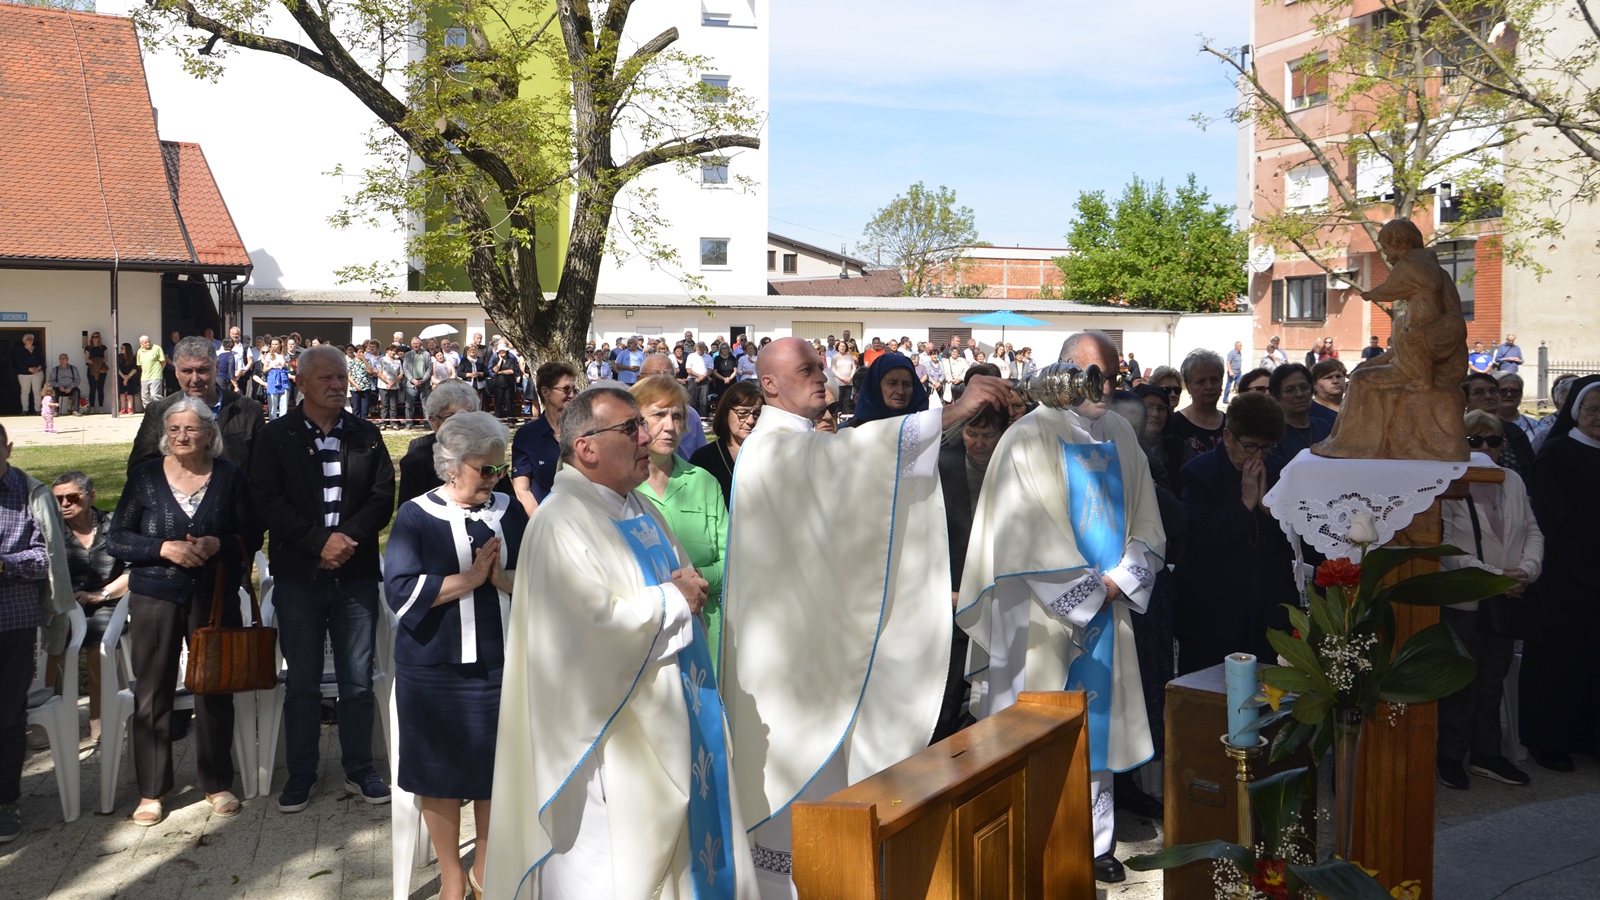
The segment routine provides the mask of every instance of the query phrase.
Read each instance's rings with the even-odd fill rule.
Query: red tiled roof
[[[768,281],[768,295],[822,296],[835,297],[849,296],[870,297],[896,297],[901,295],[903,281],[895,269],[881,269],[843,279],[837,277],[775,281]]]
[[[186,231],[196,261],[204,265],[249,267],[252,263],[210,170],[200,145],[195,143],[162,141],[161,147],[171,193],[176,199],[182,224]]]
[[[0,34],[6,35],[5,51],[0,54],[0,119],[11,126],[0,130],[0,260],[67,264],[109,263],[114,257],[128,268],[197,268],[208,260],[196,256],[185,236],[163,160],[137,38],[131,21],[123,18],[0,3]],[[220,199],[197,201],[205,246],[219,250],[227,238],[216,236],[217,208],[232,242],[239,241]],[[193,178],[205,187],[199,194],[217,193],[208,172]],[[250,265],[241,248],[226,265]],[[190,173],[186,159],[180,166],[180,174]],[[205,164],[194,148],[201,169]]]

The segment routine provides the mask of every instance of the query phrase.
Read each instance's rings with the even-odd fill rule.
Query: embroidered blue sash
[[[691,780],[688,817],[691,839],[691,874],[696,900],[732,900],[735,894],[734,860],[730,851],[731,825],[728,759],[724,728],[724,714],[704,635],[698,620],[692,622],[694,640],[677,655],[690,726]],[[640,566],[646,583],[653,586],[668,582],[679,564],[671,544],[652,517],[648,515],[615,523]]]
[[[1071,521],[1080,553],[1098,576],[1120,565],[1126,542],[1126,522],[1122,476],[1116,443],[1074,444],[1061,442]],[[1093,772],[1107,769],[1107,746],[1110,728],[1115,642],[1112,604],[1107,602],[1090,621],[1084,633],[1083,651],[1069,667],[1067,689],[1085,691],[1088,704],[1090,767]]]

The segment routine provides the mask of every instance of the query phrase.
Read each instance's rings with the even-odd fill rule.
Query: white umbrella
[[[418,337],[424,339],[440,337],[457,334],[459,329],[447,324],[436,324],[426,328],[419,333]]]

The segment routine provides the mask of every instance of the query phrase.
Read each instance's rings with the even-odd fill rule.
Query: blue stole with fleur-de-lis
[[[696,900],[731,900],[735,894],[733,857],[730,851],[731,825],[728,760],[724,728],[724,714],[703,631],[695,619],[693,641],[677,655],[690,726],[691,778],[688,818],[691,841],[691,874]],[[673,546],[651,516],[647,515],[614,523],[639,564],[647,586],[665,584],[679,565]]]
[[[1120,565],[1125,548],[1126,532],[1122,475],[1115,442],[1076,444],[1061,441],[1070,517],[1079,552],[1097,576]],[[1088,704],[1090,770],[1103,772],[1107,767],[1114,665],[1115,626],[1111,602],[1106,602],[1084,629],[1083,651],[1068,668],[1067,689],[1085,691]]]

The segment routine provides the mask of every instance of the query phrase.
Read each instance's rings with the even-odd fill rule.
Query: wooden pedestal
[[[1164,847],[1215,840],[1239,842],[1236,763],[1226,756],[1219,737],[1227,732],[1226,687],[1222,663],[1172,680],[1166,687],[1166,736],[1163,763]],[[1215,890],[1209,865],[1203,863],[1163,871],[1163,895],[1171,900],[1213,897]],[[1257,779],[1288,769],[1310,765],[1309,752],[1304,749],[1288,759],[1269,766],[1264,755],[1253,763],[1252,772]],[[1315,796],[1308,801],[1303,822],[1315,836]],[[1262,733],[1269,739],[1277,733],[1275,725]]]
[[[1022,693],[1017,704],[876,775],[819,802],[793,804],[793,878],[801,900],[1010,900],[1014,898],[1095,898],[1085,702],[1080,692]]]
[[[1412,704],[1399,714],[1386,704],[1380,704],[1375,719],[1364,725],[1358,774],[1352,860],[1378,872],[1378,880],[1387,888],[1408,880],[1419,880],[1423,886],[1422,900],[1433,899],[1437,720],[1436,703]],[[1390,543],[1394,546],[1436,546],[1443,542],[1439,500],[1418,516]],[[1397,648],[1418,631],[1439,623],[1438,607],[1395,604]],[[1438,499],[1466,498],[1469,483],[1503,483],[1502,470],[1473,468],[1454,482]],[[1439,570],[1437,559],[1416,559],[1399,568],[1388,582]]]

